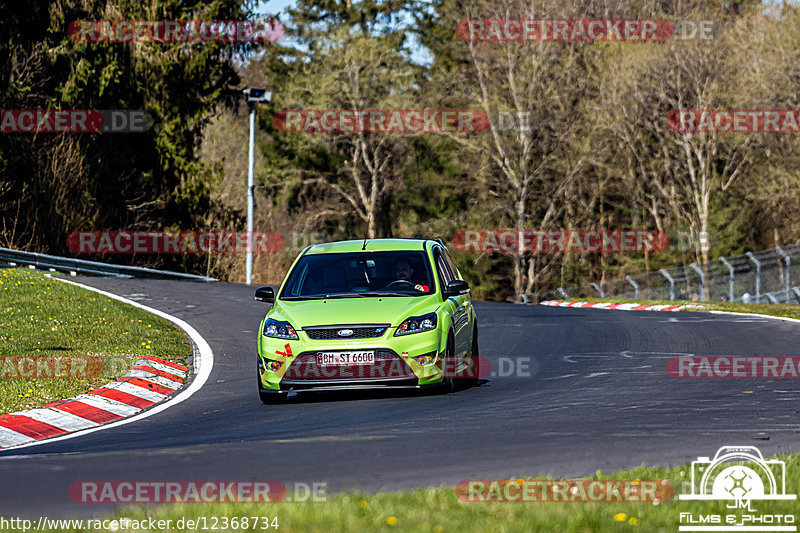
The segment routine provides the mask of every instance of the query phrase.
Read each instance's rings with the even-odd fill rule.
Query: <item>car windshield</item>
[[[420,296],[432,293],[434,289],[431,272],[426,254],[421,251],[393,251],[381,252],[368,252],[314,254],[302,256],[290,274],[279,298],[286,300],[386,296]]]

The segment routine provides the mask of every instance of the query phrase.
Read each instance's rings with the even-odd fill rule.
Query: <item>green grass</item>
[[[171,520],[172,527],[166,531],[181,531],[174,526],[182,518],[195,520],[204,516],[207,524],[214,517],[278,517],[279,532],[458,532],[627,532],[674,532],[678,530],[680,512],[729,514],[737,511],[727,510],[724,502],[694,502],[677,500],[679,491],[689,492],[688,485],[690,462],[682,466],[670,468],[640,467],[608,474],[599,472],[591,479],[636,480],[668,480],[676,490],[674,498],[656,505],[649,503],[468,503],[459,501],[454,489],[446,487],[373,494],[350,492],[335,494],[323,502],[260,504],[182,504],[130,507],[108,518]],[[787,493],[797,494],[800,490],[800,455],[785,455],[777,458],[786,461]],[[797,501],[771,502],[753,502],[753,508],[760,513],[794,514],[797,510]],[[228,531],[245,531],[242,527],[229,527]],[[76,531],[93,531],[85,527],[69,529]],[[708,450],[711,455],[717,450]]]
[[[191,352],[189,341],[184,332],[169,322],[145,311],[81,288],[55,280],[33,270],[2,268],[0,272],[0,414],[34,407],[89,391],[125,374],[141,353],[184,363]],[[102,373],[77,373],[74,378],[69,370],[65,377],[25,378],[19,375],[18,359],[6,360],[10,357],[41,359],[96,357],[103,362]],[[24,365],[22,370],[29,371],[30,366]],[[16,365],[8,366],[13,360]]]
[[[584,299],[572,298],[568,301],[608,302],[611,303],[634,303],[658,305],[688,305],[697,306],[697,309],[688,309],[692,311],[719,311],[768,315],[768,316],[785,317],[796,319],[800,319],[800,306],[783,304],[747,304],[736,302],[697,302],[681,300],[670,301],[668,300],[639,300],[619,298],[595,298],[593,297]]]

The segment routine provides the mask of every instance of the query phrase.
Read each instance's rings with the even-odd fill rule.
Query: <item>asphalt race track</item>
[[[153,280],[78,279],[79,281],[133,299],[186,320],[204,336],[215,352],[214,368],[206,385],[188,400],[144,420],[74,438],[0,453],[0,514],[20,516],[87,516],[112,512],[115,506],[72,503],[67,492],[72,483],[85,480],[277,480],[286,484],[326,482],[329,493],[352,488],[379,491],[457,483],[462,480],[544,474],[569,477],[641,464],[678,464],[712,454],[722,445],[756,445],[766,454],[800,451],[800,387],[795,380],[674,379],[665,372],[666,359],[675,355],[800,355],[800,324],[757,317],[728,316],[691,312],[634,312],[478,303],[481,355],[505,373],[514,361],[530,366],[530,376],[489,376],[480,386],[450,394],[402,392],[338,393],[291,399],[286,405],[262,406],[255,388],[255,341],[259,322],[268,307],[253,300],[254,287]]]

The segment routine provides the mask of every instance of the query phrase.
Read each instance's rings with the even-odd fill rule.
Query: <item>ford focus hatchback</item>
[[[346,241],[309,246],[297,257],[277,292],[271,287],[258,288],[255,300],[273,304],[260,325],[258,343],[258,387],[261,400],[265,403],[283,401],[289,391],[332,390],[397,387],[412,388],[441,385],[452,389],[477,381],[478,337],[476,318],[468,290],[442,241],[418,239],[379,239],[363,241]]]

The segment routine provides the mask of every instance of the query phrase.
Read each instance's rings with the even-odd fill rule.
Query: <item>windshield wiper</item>
[[[409,296],[417,296],[418,294],[409,293],[393,292],[369,291],[364,292],[335,293],[324,295],[292,296],[281,297],[282,300],[296,301],[294,300],[308,300],[331,299],[343,298],[366,297],[385,297],[398,296],[402,297]]]
[[[281,299],[288,300],[308,300],[329,299],[344,298],[361,297],[362,293],[358,293],[351,292],[347,293],[334,293],[322,295],[293,296],[288,296]]]
[[[360,295],[370,297],[379,297],[400,296],[414,296],[415,294],[396,292],[388,292],[371,291],[367,292],[359,293]]]

